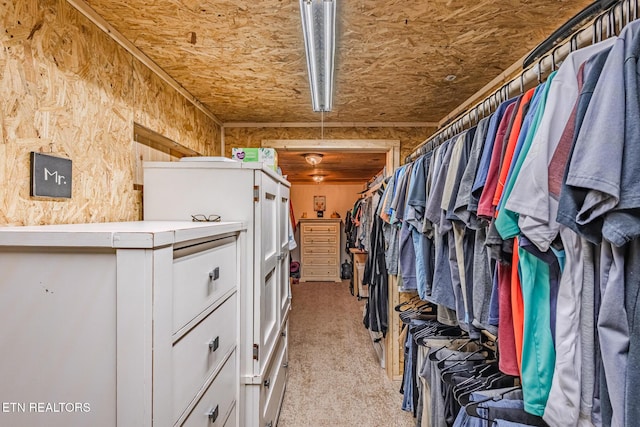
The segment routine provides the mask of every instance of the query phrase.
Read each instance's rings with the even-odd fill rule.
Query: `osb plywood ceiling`
[[[386,162],[386,153],[376,153],[338,152],[334,151],[324,152],[321,163],[314,167],[307,163],[304,156],[309,151],[298,151],[278,150],[278,161],[281,166],[284,175],[287,175],[287,179],[294,183],[314,183],[312,176],[317,175],[323,176],[323,182],[335,184],[364,184],[370,178],[381,172]]]
[[[327,122],[437,122],[462,102],[523,56],[568,19],[589,4],[590,0],[434,0],[430,1],[374,0],[346,0],[338,2],[337,45],[334,109],[323,118]],[[85,0],[93,9],[197,98],[224,123],[237,122],[320,122],[320,115],[311,110],[298,0]]]

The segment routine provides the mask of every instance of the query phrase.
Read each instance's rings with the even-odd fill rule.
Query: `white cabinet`
[[[276,426],[286,381],[287,349],[286,322],[290,307],[288,225],[290,184],[279,175],[257,163],[226,162],[195,158],[179,162],[145,162],[144,167],[144,220],[180,220],[191,219],[192,215],[220,215],[223,220],[240,221],[247,224],[247,250],[242,261],[242,283],[240,311],[241,325],[240,349],[241,399],[237,406],[240,417],[240,425],[248,427]]]
[[[2,363],[0,367],[0,399],[3,403],[0,425],[59,426],[122,426],[233,425],[239,394],[238,383],[239,287],[244,225],[239,222],[219,223],[165,222],[146,221],[142,222],[13,227],[0,228],[0,295]]]
[[[314,281],[328,281],[341,282],[340,271],[340,231],[341,219],[302,219],[299,221],[301,246],[301,282]]]

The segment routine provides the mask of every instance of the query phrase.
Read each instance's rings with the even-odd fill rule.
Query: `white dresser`
[[[314,281],[328,281],[341,282],[340,271],[340,219],[299,219],[301,247],[301,282]]]
[[[0,297],[2,362],[0,366],[0,399],[3,403],[0,425],[59,426],[239,426],[237,407],[239,401],[239,359],[238,355],[240,263],[246,227],[240,222],[217,223],[169,222],[133,222],[0,228]]]
[[[241,221],[247,224],[247,250],[242,260],[241,319],[240,360],[240,426],[245,427],[276,426],[287,379],[287,323],[290,304],[288,230],[289,200],[290,184],[280,176],[258,163],[228,162],[191,158],[180,162],[148,162],[144,164],[144,218],[148,220],[170,220],[187,219],[196,214],[221,216],[223,220]]]

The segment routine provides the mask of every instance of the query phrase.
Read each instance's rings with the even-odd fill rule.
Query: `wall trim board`
[[[69,4],[77,10],[111,38],[164,81],[168,84],[218,125],[222,127],[222,121],[215,116],[209,109],[158,65],[98,14],[96,11],[83,0],[66,0]]]
[[[172,140],[146,127],[134,122],[134,140],[137,142],[179,158],[189,156],[198,156],[199,153]]]
[[[270,148],[274,148],[278,150],[288,150],[297,151],[307,149],[316,149],[326,151],[346,151],[369,152],[387,152],[393,149],[400,148],[400,140],[374,139],[326,139],[288,140],[270,140],[266,139],[262,141],[262,147]]]
[[[223,125],[228,128],[314,128],[318,127],[333,128],[385,128],[389,127],[400,128],[411,128],[436,127],[440,124],[437,122],[291,122],[271,123],[249,122],[228,122]]]

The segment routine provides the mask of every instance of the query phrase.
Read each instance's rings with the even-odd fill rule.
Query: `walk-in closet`
[[[395,0],[6,0],[0,12],[0,426],[67,427],[354,427],[638,427],[640,288],[640,30],[638,0],[399,1]]]

